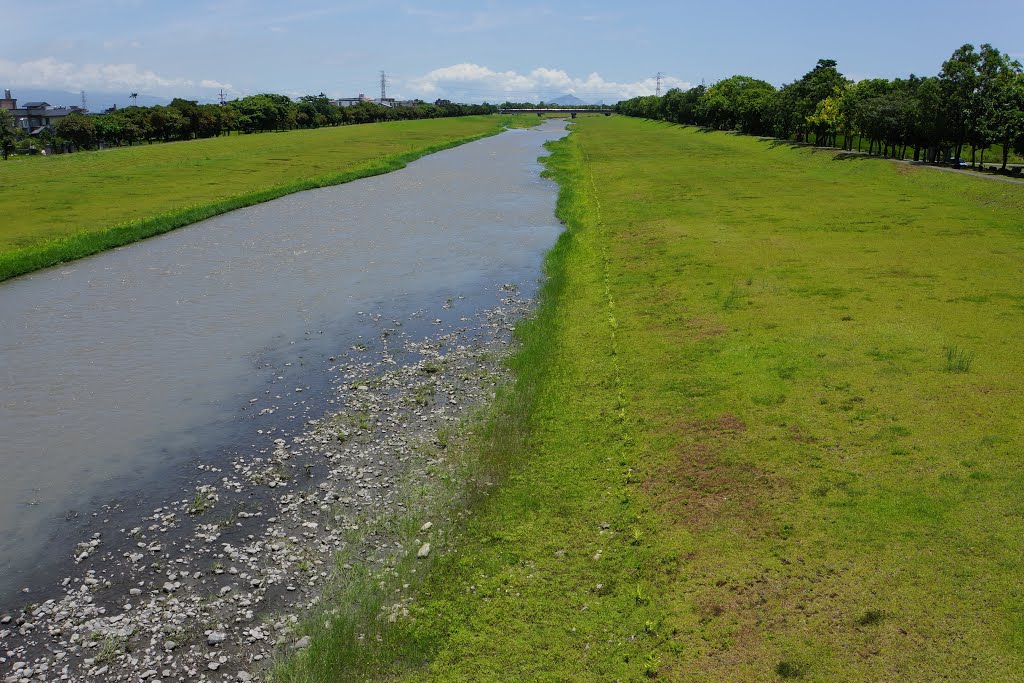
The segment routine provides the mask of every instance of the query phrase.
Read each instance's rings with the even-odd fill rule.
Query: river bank
[[[528,457],[463,527],[458,558],[439,558],[405,633],[431,649],[427,662],[399,673],[405,681],[468,680],[1015,680],[1022,668],[1020,509],[1024,357],[1020,328],[1023,195],[1017,186],[898,164],[854,163],[802,148],[771,147],[751,138],[615,117],[578,120],[571,136],[555,144],[548,165],[561,186],[559,214],[568,227],[548,263],[557,288],[539,303],[545,333],[534,348],[538,399],[527,415]],[[393,680],[399,667],[387,659],[359,680]]]
[[[453,119],[388,123],[197,140],[184,144],[133,147],[32,160],[22,164],[0,166],[0,182],[6,189],[0,204],[0,213],[6,217],[0,236],[0,281],[148,238],[228,212],[306,190],[336,185],[394,171],[421,157],[499,133],[507,126],[520,125],[507,116],[475,116]],[[112,193],[116,185],[117,202]]]
[[[52,532],[68,527],[87,529],[99,510],[105,518],[150,507],[138,491],[161,499],[189,482],[179,476],[195,458],[230,458],[236,445],[251,445],[255,429],[291,431],[305,419],[316,419],[333,406],[319,398],[324,382],[319,372],[340,341],[349,346],[376,332],[364,312],[402,319],[440,299],[467,297],[463,305],[479,311],[491,304],[476,297],[502,281],[525,286],[538,276],[542,255],[560,232],[552,213],[554,186],[538,177],[541,143],[562,133],[557,125],[544,131],[512,131],[429,156],[393,173],[291,195],[63,266],[18,278],[0,285],[0,317],[15,322],[0,339],[0,380],[6,388],[0,401],[0,431],[4,432],[6,476],[0,482],[0,595],[27,586],[36,590],[40,567],[55,547],[78,539]],[[261,405],[248,402],[271,388],[297,403],[289,412],[258,415]]]
[[[541,144],[564,134],[563,124],[536,131],[513,131],[423,159],[393,174],[294,195],[3,285],[0,310],[19,323],[0,345],[8,377],[2,417],[12,466],[7,486],[4,584],[26,587],[6,600],[0,618],[4,678],[15,680],[135,680],[166,676],[193,681],[258,676],[275,656],[300,650],[322,597],[390,571],[399,556],[411,556],[424,569],[446,542],[448,516],[435,512],[486,486],[487,475],[456,455],[461,426],[504,378],[503,362],[513,325],[530,307],[544,253],[561,230],[553,216],[554,184],[538,177]],[[53,364],[55,355],[75,361]],[[24,491],[37,499],[20,503]]]
[[[223,463],[199,464],[201,474],[189,495],[153,509],[132,528],[109,529],[84,539],[75,547],[75,570],[61,581],[62,595],[0,617],[0,643],[6,681],[57,680],[253,680],[279,652],[304,648],[310,639],[300,635],[300,616],[317,607],[325,589],[347,584],[352,577],[383,575],[400,557],[413,553],[427,557],[443,547],[466,475],[474,476],[473,464],[449,458],[446,451],[463,423],[508,378],[504,366],[513,327],[532,305],[509,283],[500,290],[496,306],[444,327],[441,318],[422,312],[436,323],[437,332],[425,338],[409,338],[401,320],[384,321],[378,338],[337,353],[330,368],[340,411],[322,420],[309,420],[307,431]],[[288,403],[270,401],[261,411],[290,410]],[[419,543],[412,543],[402,530],[414,524]],[[458,301],[445,301],[437,312],[458,310]],[[402,595],[389,607],[403,610]]]

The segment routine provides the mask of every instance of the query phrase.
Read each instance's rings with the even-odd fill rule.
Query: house
[[[17,99],[11,96],[11,90],[4,90],[4,96],[0,101],[0,109],[8,110],[15,120],[16,126],[32,135],[36,135],[44,130],[53,130],[59,120],[68,115],[74,113],[84,114],[88,111],[78,106],[66,107],[52,107],[48,102],[28,102],[21,107],[17,107]]]
[[[395,107],[395,98],[386,98],[378,100],[369,97],[362,93],[360,93],[356,98],[341,98],[330,101],[334,106],[343,107],[353,106],[365,102],[388,107]]]

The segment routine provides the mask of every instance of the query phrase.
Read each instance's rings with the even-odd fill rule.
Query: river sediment
[[[345,583],[347,571],[384,572],[409,553],[422,557],[443,549],[449,522],[438,516],[438,501],[449,500],[466,486],[464,464],[448,457],[448,441],[468,415],[491,399],[498,384],[507,380],[502,361],[509,351],[514,323],[528,312],[531,302],[511,282],[498,289],[494,307],[456,317],[459,300],[439,301],[436,313],[448,312],[452,325],[424,310],[412,316],[436,329],[430,336],[412,336],[403,331],[403,321],[377,315],[378,337],[336,352],[329,368],[337,411],[308,421],[303,431],[285,439],[269,432],[261,442],[227,462],[198,463],[195,483],[176,500],[154,507],[134,525],[97,531],[74,546],[74,567],[60,582],[61,593],[35,604],[28,594],[24,610],[0,615],[0,640],[5,681],[80,680],[129,681],[165,679],[190,681],[257,680],[275,655],[303,648],[310,640],[300,635],[301,617],[320,604],[324,588]],[[295,408],[296,388],[252,399],[264,415]],[[421,529],[413,543],[379,523],[397,517],[414,522]],[[401,595],[391,608],[401,612],[410,598]]]

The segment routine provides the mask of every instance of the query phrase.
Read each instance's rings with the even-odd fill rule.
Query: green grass
[[[549,167],[562,185],[558,213],[569,227],[547,259],[549,278],[537,317],[522,327],[516,386],[499,401],[488,438],[475,446],[502,483],[479,501],[418,588],[409,619],[394,625],[392,645],[382,648],[326,636],[320,650],[338,654],[327,668],[305,668],[287,681],[399,678],[406,680],[813,680],[1017,680],[1024,669],[1023,510],[1024,340],[1021,336],[1024,191],[1018,186],[875,160],[839,160],[821,151],[621,117],[580,119],[571,138],[555,145]]]
[[[149,146],[145,145],[94,152],[26,159],[18,163],[0,163],[0,213],[4,218],[0,232],[0,280],[132,242],[236,209],[292,193],[392,171],[425,154],[498,132],[512,117],[478,116],[224,137]]]

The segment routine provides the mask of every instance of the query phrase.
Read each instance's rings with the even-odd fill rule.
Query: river
[[[552,122],[534,130],[515,130],[429,156],[391,174],[292,195],[225,215],[67,265],[24,276],[0,285],[0,466],[0,602],[14,605],[21,590],[44,591],[59,565],[71,557],[74,536],[114,508],[150,508],[179,488],[192,462],[255,441],[254,417],[273,395],[291,403],[275,418],[282,429],[328,411],[325,364],[334,350],[360,343],[377,319],[411,319],[445,301],[458,302],[449,315],[462,315],[493,305],[498,287],[507,282],[535,291],[543,256],[562,230],[553,214],[557,186],[539,176],[543,143],[564,135],[564,124]]]

